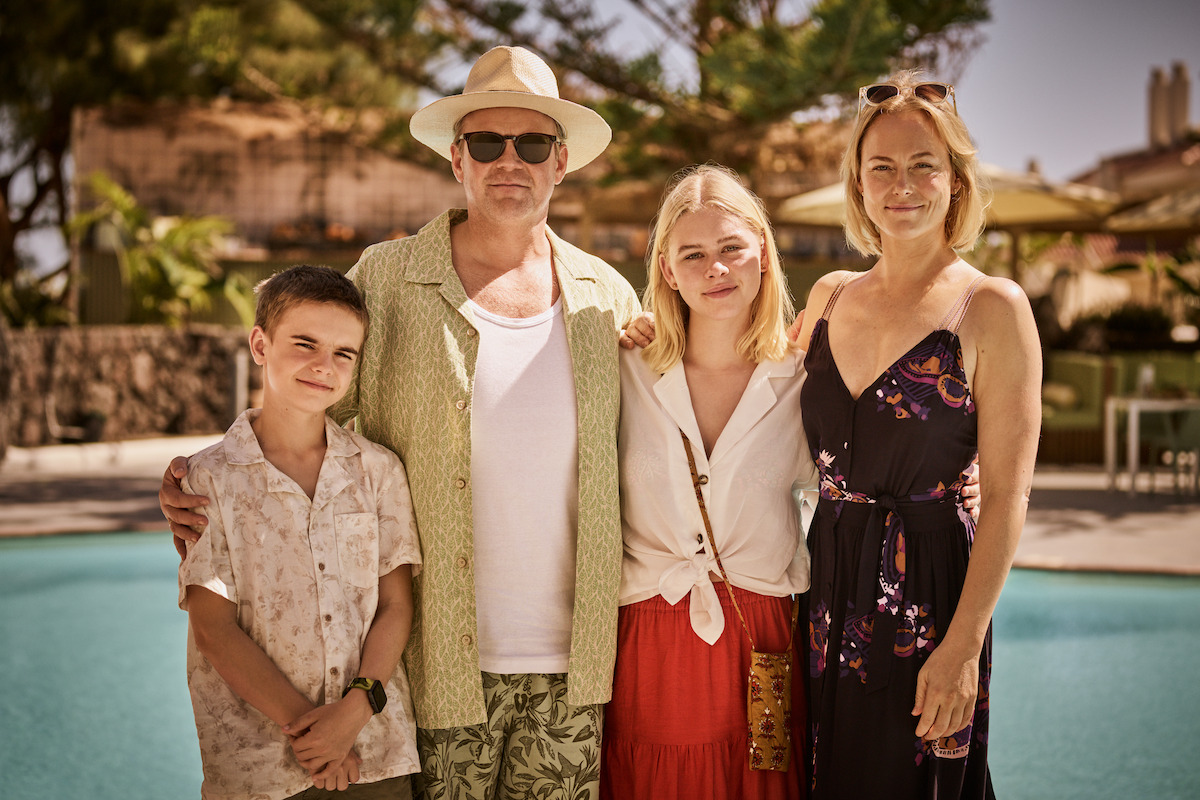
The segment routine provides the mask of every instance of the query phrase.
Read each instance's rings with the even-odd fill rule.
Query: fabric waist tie
[[[957,483],[933,496],[929,494],[898,497],[886,494],[873,497],[859,492],[848,492],[823,482],[819,495],[826,500],[870,505],[865,526],[858,563],[856,591],[853,600],[855,613],[872,617],[866,684],[868,694],[885,688],[889,682],[891,661],[890,652],[894,645],[901,617],[905,611],[905,568],[895,562],[905,550],[905,518],[944,523],[957,518],[957,504],[952,501],[961,485]],[[887,562],[891,553],[892,563]]]

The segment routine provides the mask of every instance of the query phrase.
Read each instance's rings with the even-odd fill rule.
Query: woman
[[[760,201],[727,169],[710,165],[686,169],[670,186],[654,224],[644,305],[656,315],[657,339],[642,351],[622,351],[621,482],[624,552],[613,699],[606,709],[601,791],[608,798],[794,798],[804,796],[803,689],[799,674],[792,682],[791,745],[776,753],[752,752],[748,738],[747,699],[751,636],[758,651],[792,651],[804,633],[795,634],[794,595],[808,589],[808,562],[793,487],[815,488],[815,469],[798,420],[803,370],[785,332],[794,314],[773,237]],[[772,756],[791,763],[787,771],[750,769],[752,757],[769,762]]]
[[[948,85],[920,82],[909,72],[861,90],[859,115],[842,166],[847,198],[847,239],[859,252],[879,258],[866,273],[834,273],[819,280],[811,293],[799,341],[808,343],[806,384],[802,392],[803,426],[821,475],[820,498],[807,542],[812,555],[812,586],[809,599],[809,699],[813,742],[812,797],[993,797],[986,759],[991,616],[1012,561],[1026,511],[1039,430],[1040,346],[1029,303],[1016,283],[987,277],[957,256],[981,234],[984,208],[974,150]],[[961,474],[977,453],[985,477],[977,527],[952,499]]]

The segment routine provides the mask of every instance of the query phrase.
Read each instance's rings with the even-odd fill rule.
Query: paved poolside
[[[1156,494],[1141,492],[1131,498],[1125,491],[1109,492],[1104,472],[1098,467],[1063,468],[1047,466],[1036,471],[1028,518],[1014,564],[1027,568],[1200,575],[1200,495],[1173,493],[1166,473],[1159,472]],[[163,531],[166,525],[158,510],[156,493],[164,470],[172,455],[190,454],[219,440],[219,436],[154,438],[122,442],[9,449],[7,458],[0,466],[0,537],[119,531]]]

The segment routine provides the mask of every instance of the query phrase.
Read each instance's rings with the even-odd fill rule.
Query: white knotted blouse
[[[661,594],[672,605],[689,595],[691,624],[697,635],[710,644],[717,641],[726,623],[711,576],[716,572],[679,430],[691,441],[716,544],[729,579],[734,586],[768,596],[784,596],[809,589],[809,562],[800,511],[801,492],[816,490],[818,476],[800,420],[800,391],[805,375],[801,351],[779,361],[758,364],[736,409],[715,444],[711,456],[705,454],[682,362],[660,376],[650,371],[637,349],[621,353],[622,404],[619,449],[624,550],[620,602],[623,606]]]

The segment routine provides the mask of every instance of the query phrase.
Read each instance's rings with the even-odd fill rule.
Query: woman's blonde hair
[[[766,267],[757,297],[752,301],[750,325],[736,344],[738,352],[755,363],[783,358],[790,346],[787,330],[795,315],[774,236],[761,200],[741,183],[736,172],[715,163],[684,168],[670,180],[652,227],[647,259],[647,285],[642,304],[655,315],[656,338],[643,352],[643,357],[654,372],[663,373],[680,361],[686,348],[688,309],[679,292],[668,285],[659,264],[660,258],[667,255],[669,241],[676,224],[684,214],[706,209],[716,210],[736,217],[763,239]]]
[[[866,104],[860,109],[850,142],[845,152],[841,167],[846,199],[845,235],[850,246],[862,254],[878,256],[882,254],[881,238],[878,230],[867,214],[861,189],[862,143],[869,128],[880,116],[913,110],[925,113],[948,148],[952,170],[959,183],[959,190],[952,198],[945,222],[945,234],[948,245],[957,251],[971,248],[983,231],[988,200],[985,189],[979,182],[977,150],[964,123],[958,115],[950,98],[943,102],[934,103],[923,99],[914,92],[902,92],[876,106]],[[902,71],[891,76],[884,82],[906,89],[925,82],[917,71]]]

